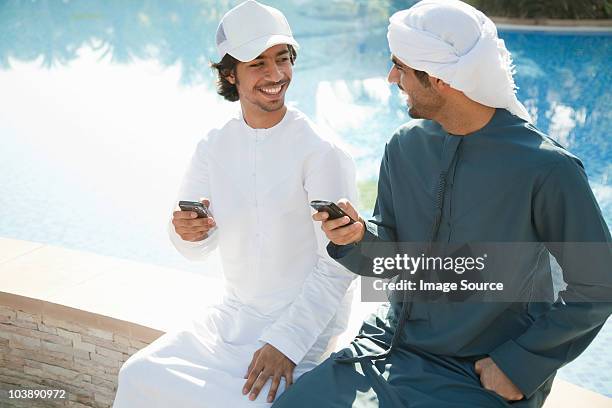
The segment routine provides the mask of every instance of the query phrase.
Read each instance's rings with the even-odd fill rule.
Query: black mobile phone
[[[338,206],[334,202],[323,200],[314,200],[310,202],[311,207],[315,209],[316,211],[325,212],[329,213],[329,220],[337,219],[346,216],[350,218],[349,224],[352,224],[356,222]]]
[[[213,217],[206,206],[199,202],[189,201],[179,201],[179,208],[183,211],[192,211],[196,213],[198,218],[204,218]]]

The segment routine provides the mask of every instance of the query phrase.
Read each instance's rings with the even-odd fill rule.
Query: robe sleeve
[[[381,162],[378,185],[378,192],[372,218],[365,223],[366,228],[363,239],[359,243],[351,245],[337,245],[330,242],[327,248],[329,255],[352,272],[359,275],[368,277],[387,278],[394,276],[397,272],[386,274],[373,274],[373,257],[394,257],[397,251],[393,244],[397,241],[396,232],[395,212],[393,206],[393,202],[388,157],[388,144]]]
[[[504,343],[491,352],[490,356],[498,366],[522,392],[527,399],[558,369],[575,358],[584,351],[602,327],[612,310],[612,255],[610,234],[587,180],[582,164],[575,158],[564,156],[553,166],[538,190],[534,193],[532,203],[532,221],[540,239],[561,266],[567,287],[559,295],[560,299],[545,312],[535,316],[533,324],[520,336]]]
[[[203,139],[198,145],[195,152],[192,157],[182,181],[176,202],[182,200],[199,201],[201,197],[210,198],[210,193],[208,167],[206,154],[207,148],[207,139]],[[176,232],[170,218],[168,225],[168,232],[170,240],[179,253],[183,255],[187,259],[196,261],[205,259],[207,255],[217,247],[218,237],[218,229],[216,227],[208,233],[207,237],[200,241],[193,242],[189,241],[184,241]]]
[[[327,240],[320,227],[320,223],[311,220],[317,243],[317,261],[313,271],[304,281],[300,294],[275,322],[262,333],[259,340],[272,345],[297,364],[302,360],[338,311],[350,285],[355,276],[332,260],[325,251]],[[309,200],[330,200],[335,202],[341,198],[346,198],[356,203],[355,168],[352,159],[342,151],[330,146],[329,151],[307,161],[304,171],[304,186]]]

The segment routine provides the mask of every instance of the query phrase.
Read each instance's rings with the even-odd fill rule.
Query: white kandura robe
[[[169,224],[170,238],[178,251],[191,260],[201,260],[214,248],[219,247],[225,279],[224,303],[210,308],[204,318],[194,321],[191,329],[166,334],[132,356],[121,369],[114,408],[196,407],[200,408],[239,407],[270,407],[266,401],[270,380],[254,403],[241,393],[245,373],[255,351],[268,342],[297,364],[293,381],[325,358],[334,346],[334,338],[346,328],[352,291],[346,292],[355,276],[327,256],[327,240],[320,228],[311,218],[310,200],[319,199],[336,201],[344,196],[355,203],[356,195],[354,162],[346,153],[326,139],[302,113],[289,108],[282,121],[270,129],[253,129],[246,124],[240,115],[219,129],[212,130],[199,144],[184,178],[178,199],[196,201],[201,197],[209,197],[217,227],[205,240],[195,243],[183,241]],[[283,378],[277,397],[285,390]]]

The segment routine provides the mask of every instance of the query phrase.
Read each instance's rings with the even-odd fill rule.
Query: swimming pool
[[[216,97],[208,61],[215,58],[213,38],[218,19],[234,2],[209,0],[174,2],[144,1],[125,2],[27,2],[7,1],[0,3],[0,202],[0,236],[36,241],[200,272],[200,268],[181,259],[167,241],[165,227],[181,175],[196,144],[206,130],[230,115],[238,107]],[[407,120],[403,99],[384,80],[390,65],[385,35],[387,16],[395,10],[394,2],[329,2],[306,0],[283,1],[268,2],[284,10],[301,45],[288,100],[337,135],[357,159],[363,212],[371,211],[375,181],[384,143],[398,126]],[[536,124],[582,159],[608,225],[612,224],[612,150],[609,133],[612,123],[611,92],[612,38],[609,34],[545,33],[505,31],[501,33],[515,59],[520,97],[537,120]],[[561,377],[612,396],[612,346],[612,329],[610,323],[582,357],[562,370]]]

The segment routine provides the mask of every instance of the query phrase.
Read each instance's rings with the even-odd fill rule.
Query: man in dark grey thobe
[[[555,301],[538,298],[509,302],[417,302],[395,297],[365,322],[351,346],[336,353],[293,385],[275,404],[275,408],[326,407],[541,407],[550,390],[556,370],[579,355],[592,341],[612,311],[612,262],[610,233],[588,183],[581,161],[531,125],[527,111],[516,98],[510,57],[492,22],[483,14],[460,1],[426,0],[391,17],[388,36],[393,62],[388,81],[397,84],[407,96],[413,120],[400,128],[387,143],[381,165],[377,199],[372,220],[364,221],[349,202],[338,203],[351,218],[360,221],[349,225],[349,217],[331,220],[325,211],[315,214],[331,242],[327,248],[330,255],[353,272],[373,276],[373,260],[367,249],[380,242],[493,243],[534,243],[510,263],[518,277],[550,273],[549,252],[559,261],[566,286]]]

